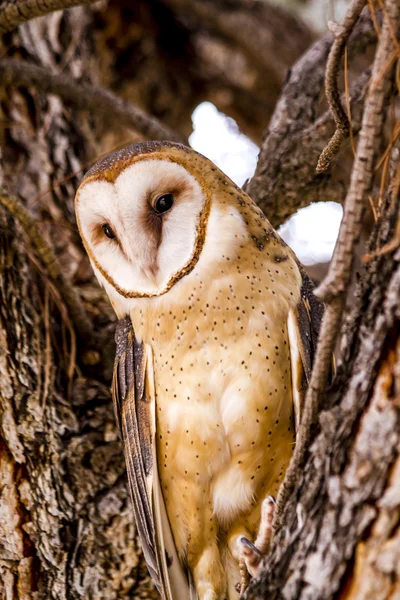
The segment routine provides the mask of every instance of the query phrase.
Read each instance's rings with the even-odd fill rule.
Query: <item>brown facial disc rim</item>
[[[75,199],[75,205],[78,205],[80,192],[84,186],[90,182],[94,181],[105,180],[113,184],[121,172],[133,164],[142,160],[166,160],[180,165],[186,169],[199,183],[205,198],[204,206],[199,216],[197,231],[193,254],[185,266],[172,276],[162,291],[151,293],[123,290],[101,266],[93,254],[91,248],[84,237],[77,210],[76,214],[78,227],[86,252],[94,265],[110,285],[122,296],[126,298],[144,298],[157,297],[165,294],[180,280],[194,269],[199,259],[205,240],[206,232],[211,205],[211,197],[209,192],[202,177],[199,173],[194,173],[190,166],[187,165],[185,160],[181,160],[175,157],[166,156],[161,152],[155,152],[150,154],[143,154],[121,162],[111,173],[106,171],[100,174],[90,176],[82,182],[77,192]]]

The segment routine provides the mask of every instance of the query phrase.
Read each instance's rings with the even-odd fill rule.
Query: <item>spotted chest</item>
[[[213,511],[222,526],[226,526],[241,514],[249,514],[259,497],[267,493],[276,493],[292,452],[294,437],[289,347],[287,329],[287,318],[290,302],[287,273],[266,264],[261,252],[245,253],[234,258],[228,256],[214,277],[203,277],[200,269],[192,274],[190,284],[175,297],[171,294],[152,308],[139,308],[132,317],[135,328],[153,348],[156,381],[158,462],[166,505],[178,511],[180,521],[185,520],[185,512],[193,505],[211,502]],[[195,490],[201,497],[194,500],[188,492],[187,481],[196,482]]]

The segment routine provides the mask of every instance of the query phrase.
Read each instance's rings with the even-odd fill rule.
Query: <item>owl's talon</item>
[[[241,555],[243,559],[248,572],[252,577],[257,573],[259,565],[262,559],[263,555],[257,547],[245,537],[240,538],[241,548]]]
[[[244,536],[240,538],[239,542],[241,547],[240,554],[239,567],[241,576],[240,591],[242,595],[247,589],[249,581],[249,576],[254,577],[258,575],[262,564],[262,560],[269,548],[272,535],[272,525],[275,508],[275,500],[272,496],[268,496],[262,503],[261,512],[261,519],[258,534],[254,544]]]
[[[272,536],[272,526],[276,503],[273,496],[268,496],[263,502],[261,508],[261,518],[257,538],[255,541],[255,545],[264,556],[269,548]]]
[[[249,540],[245,537],[242,537],[241,539],[241,543],[243,544],[246,549],[246,552],[253,552],[258,555],[261,556],[261,553],[255,545]]]

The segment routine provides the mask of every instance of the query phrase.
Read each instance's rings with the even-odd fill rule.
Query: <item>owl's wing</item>
[[[152,352],[151,347],[137,342],[130,319],[128,317],[118,322],[116,333],[116,356],[113,377],[112,392],[115,414],[124,450],[129,485],[137,528],[147,566],[160,594],[164,600],[187,600],[198,597],[193,593],[193,586],[189,584],[185,570],[177,554],[163,498],[158,474],[156,448],[155,390]]]
[[[314,285],[312,281],[301,268],[302,282],[300,301],[296,310],[291,310],[289,314],[288,323],[288,330],[291,360],[292,384],[294,407],[296,430],[300,422],[305,394],[311,375],[311,370],[313,365],[316,349],[320,327],[324,311],[324,305],[313,295]],[[334,371],[334,359],[332,356],[332,371]]]

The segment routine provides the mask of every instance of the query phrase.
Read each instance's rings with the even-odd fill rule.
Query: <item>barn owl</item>
[[[238,599],[238,584],[244,580],[243,565],[252,573],[268,536],[270,513],[268,496],[276,495],[292,455],[295,433],[315,348],[322,308],[312,293],[312,285],[289,247],[281,240],[257,205],[209,160],[185,146],[162,141],[134,144],[99,161],[85,176],[76,195],[76,214],[80,234],[97,278],[106,291],[118,318],[113,389],[114,408],[123,444],[135,516],[148,568],[162,597],[168,600]]]

